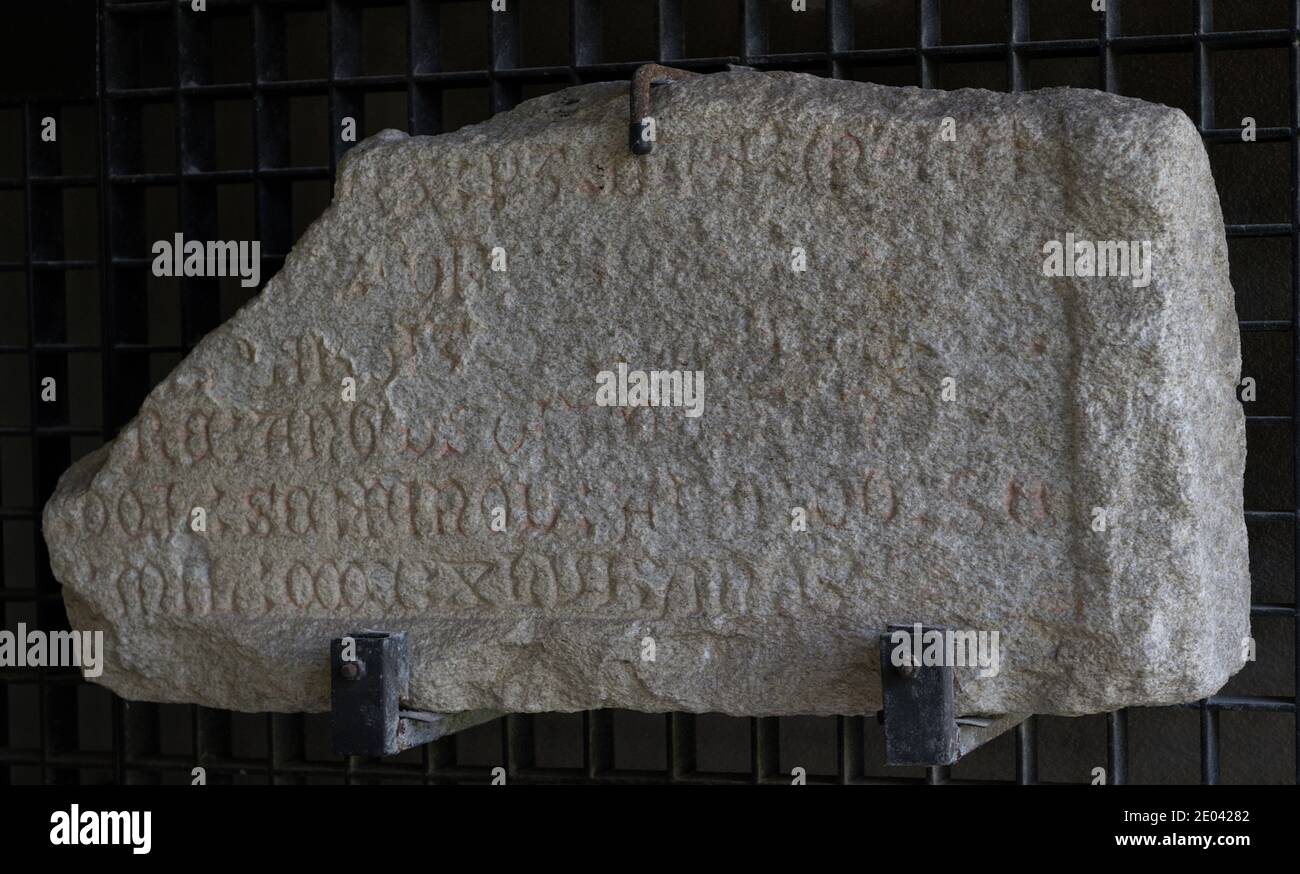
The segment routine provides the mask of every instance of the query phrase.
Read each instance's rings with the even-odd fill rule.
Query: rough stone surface
[[[1211,695],[1242,665],[1249,590],[1242,494],[1244,423],[1236,392],[1239,346],[1219,203],[1197,130],[1178,110],[1092,92],[919,92],[779,73],[731,72],[655,89],[656,151],[628,154],[626,85],[593,84],[542,97],[483,124],[433,139],[383,132],[348,153],[330,209],[308,230],[263,294],[209,336],[154,390],[116,441],[75,463],[45,510],[44,531],[74,627],[107,629],[106,684],[127,697],[253,710],[326,710],[328,638],[362,628],[409,631],[413,645],[413,704],[426,709],[536,711],[606,707],[761,714],[856,714],[878,706],[876,635],[887,622],[927,621],[1001,633],[1000,673],[958,669],[960,712],[1081,713]],[[703,371],[705,413],[596,406],[596,374],[625,360],[631,368]],[[1044,277],[1044,243],[1070,232],[1082,239],[1153,241],[1152,279]],[[791,531],[793,506],[807,509],[808,531]],[[495,246],[507,253],[507,272],[488,270]],[[207,532],[190,530],[193,507],[206,509]],[[492,532],[490,512],[506,507],[507,531]],[[793,248],[807,250],[807,272],[791,270]],[[940,138],[942,118],[955,119],[956,142]],[[343,378],[356,378],[356,401],[341,399]],[[1107,510],[1106,531],[1093,531],[1093,507]],[[941,399],[943,379],[954,378],[955,400]]]

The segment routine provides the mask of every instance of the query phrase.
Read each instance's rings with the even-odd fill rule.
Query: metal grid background
[[[1247,374],[1259,380],[1259,399],[1248,407],[1247,502],[1259,657],[1217,697],[1185,708],[1128,711],[1073,720],[1038,716],[949,769],[884,769],[879,728],[871,717],[738,719],[614,711],[512,716],[384,761],[336,758],[329,750],[326,716],[239,714],[198,707],[125,702],[67,670],[0,670],[0,783],[189,782],[191,767],[204,765],[210,782],[484,782],[493,767],[505,766],[510,782],[789,782],[792,767],[805,767],[809,782],[1090,782],[1094,765],[1106,768],[1109,782],[1219,781],[1224,767],[1239,781],[1292,782],[1300,741],[1295,721],[1298,442],[1294,425],[1300,366],[1294,343],[1300,316],[1300,203],[1294,183],[1300,168],[1300,0],[1109,0],[1104,16],[1090,11],[1090,0],[813,0],[797,19],[786,0],[509,0],[507,13],[491,13],[487,0],[356,2],[337,0],[209,0],[204,14],[171,0],[99,1],[98,100],[0,103],[0,435],[0,543],[3,547],[2,627],[65,628],[67,620],[39,531],[39,511],[68,463],[114,436],[156,381],[248,298],[235,280],[157,279],[149,274],[148,242],[182,232],[188,238],[261,239],[264,278],[275,274],[296,237],[327,204],[345,116],[366,135],[388,126],[430,135],[485,118],[530,97],[579,82],[629,78],[638,63],[655,60],[706,72],[737,63],[894,84],[1012,90],[1067,84],[1145,97],[1184,108],[1202,130],[1224,202]],[[44,117],[59,119],[62,145],[42,143],[38,130]],[[1242,115],[1259,123],[1257,143],[1241,144]],[[58,379],[57,402],[39,401],[40,380]]]

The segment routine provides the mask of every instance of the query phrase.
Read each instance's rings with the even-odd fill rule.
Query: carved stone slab
[[[409,632],[414,706],[442,712],[571,710],[598,707],[764,714],[862,713],[879,705],[877,636],[890,621],[999,633],[997,673],[957,668],[958,713],[1080,713],[1208,696],[1241,666],[1249,627],[1238,336],[1219,205],[1200,137],[1180,111],[1077,89],[1015,95],[885,88],[784,73],[734,72],[656,87],[654,154],[629,154],[626,85],[592,84],[546,96],[483,124],[432,139],[385,132],[354,148],[340,167],[333,206],[309,229],[262,295],[203,341],[150,396],[116,441],[75,463],[45,510],[44,531],[74,627],[107,630],[104,682],[126,697],[276,712],[327,708],[329,638],[366,628]],[[596,391],[621,362],[629,370],[701,373],[702,415],[680,406],[600,406]],[[1129,275],[1090,276],[1081,241],[1134,241]],[[1150,243],[1144,285],[1137,241]]]

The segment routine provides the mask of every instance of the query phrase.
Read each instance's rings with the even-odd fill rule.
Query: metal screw
[[[905,679],[911,679],[917,674],[917,667],[911,663],[907,663],[896,667],[897,674]]]
[[[361,668],[358,662],[346,662],[341,665],[340,672],[343,679],[350,680],[357,680],[361,675]]]

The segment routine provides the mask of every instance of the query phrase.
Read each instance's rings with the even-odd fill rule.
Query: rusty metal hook
[[[651,109],[651,86],[657,84],[665,84],[701,75],[694,72],[665,66],[658,64],[646,64],[637,68],[632,79],[630,90],[629,146],[633,154],[646,155],[652,153],[654,142],[650,135],[650,128],[653,123],[650,117]]]

